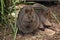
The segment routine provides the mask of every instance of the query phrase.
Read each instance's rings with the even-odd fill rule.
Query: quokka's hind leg
[[[45,30],[44,26],[40,21],[40,24],[38,28],[39,29],[43,31]]]
[[[40,15],[40,21],[44,24],[42,25],[48,26],[48,27],[52,25],[49,20],[42,15]]]
[[[39,28],[44,28],[43,24],[41,23],[40,22]]]

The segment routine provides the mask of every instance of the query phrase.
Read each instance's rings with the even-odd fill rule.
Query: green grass
[[[13,28],[14,28],[13,32],[14,30],[13,35],[14,36],[13,39],[14,40],[16,39],[16,36],[18,29],[16,26],[16,14],[15,10],[16,12],[15,5],[16,1],[15,3],[14,0],[12,0],[13,5],[14,7],[15,19],[15,24]]]
[[[10,25],[13,31],[13,40],[17,39],[16,38],[16,36],[18,29],[16,26],[16,18],[15,16],[15,21],[14,26],[12,22],[11,24],[9,21],[9,19],[7,19],[8,15],[9,14],[11,13],[7,10],[5,10],[4,5],[4,0],[2,0],[0,1],[1,5],[0,4],[1,8],[1,12],[0,10],[1,14],[1,19],[3,24],[4,22],[4,25],[7,25],[5,26]],[[11,5],[15,7],[15,3],[14,0],[12,0],[13,5]],[[7,13],[6,15],[5,11],[7,11]],[[16,17],[16,13],[15,11],[15,15]],[[15,8],[14,11],[16,10]],[[5,16],[7,15],[7,17]]]

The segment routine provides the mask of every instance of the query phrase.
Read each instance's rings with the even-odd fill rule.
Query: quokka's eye
[[[30,11],[27,9],[25,9],[25,13],[28,13]]]
[[[33,22],[33,20],[29,21],[32,22]]]

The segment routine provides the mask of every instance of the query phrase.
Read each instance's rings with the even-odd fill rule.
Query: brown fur
[[[49,27],[50,26],[51,26],[50,20],[49,22],[47,15],[48,17],[48,9],[44,9],[47,8],[42,5],[37,3],[38,4],[31,5],[33,6],[29,5],[23,7],[23,8],[19,13],[17,21],[17,25],[20,31],[22,31],[24,33],[30,33],[37,29],[38,28],[44,28],[44,25]]]
[[[32,5],[35,10],[35,11],[39,17],[40,21],[45,25],[47,26],[51,26],[51,24],[49,20],[48,20],[51,16],[49,9],[43,5],[42,5],[38,3],[37,3],[33,5]]]
[[[39,19],[38,15],[37,15],[32,7],[33,6],[28,6],[30,5],[23,7],[23,8],[19,14],[18,16],[17,23],[19,30],[23,32],[24,33],[30,33],[34,31],[34,30],[38,28],[39,24]]]

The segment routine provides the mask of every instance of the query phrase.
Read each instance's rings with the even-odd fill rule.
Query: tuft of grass
[[[60,25],[60,22],[56,16],[57,15],[50,10],[51,15],[53,16],[59,25]]]
[[[13,40],[17,39],[16,38],[16,36],[18,29],[16,26],[16,14],[15,10],[16,12],[15,6],[16,2],[13,0],[12,1],[14,7],[15,19],[15,24],[13,28],[14,28],[13,31]]]
[[[10,23],[9,19],[8,19],[8,16],[9,16],[8,14],[11,14],[9,11],[4,8],[4,0],[0,0],[1,5],[0,6],[2,7],[0,9],[2,10],[0,12],[1,13],[1,16],[0,16],[1,18],[0,18],[2,20],[2,23],[7,26],[8,25],[8,28],[10,26],[12,29],[13,30],[13,40],[15,40],[16,39],[17,30],[19,29],[16,27],[16,17],[15,17],[15,24],[13,25],[13,23]],[[13,6],[15,7],[15,3],[14,0],[12,0]],[[15,12],[15,16],[16,16],[16,12]],[[14,9],[14,12],[16,9]],[[7,12],[5,13],[5,12]],[[5,34],[7,34],[5,33]],[[6,5],[5,5],[6,6]],[[7,13],[7,14],[6,13]],[[6,16],[7,15],[7,16]]]

